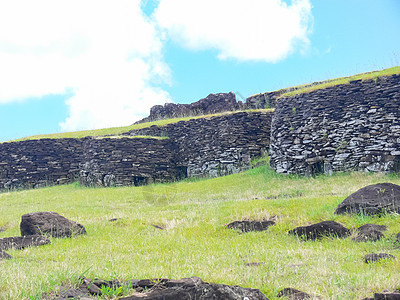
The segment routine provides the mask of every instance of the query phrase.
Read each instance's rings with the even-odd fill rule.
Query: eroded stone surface
[[[21,221],[20,226],[21,234],[22,236],[37,235],[46,235],[54,237],[71,237],[72,235],[87,234],[84,226],[76,222],[70,220],[54,212],[36,212],[34,213],[24,214]]]
[[[307,226],[301,226],[289,231],[288,233],[299,237],[305,240],[314,240],[319,239],[325,237],[336,237],[341,238],[346,237],[350,234],[350,230],[338,223],[334,221],[324,221],[319,223]]]
[[[380,184],[369,185],[357,191],[346,198],[343,202],[339,204],[335,212],[337,214],[343,214],[347,213],[352,214],[362,214],[373,215],[385,213],[400,213],[400,186],[390,183],[378,183]]]

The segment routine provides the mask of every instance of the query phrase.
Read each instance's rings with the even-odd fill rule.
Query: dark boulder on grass
[[[357,229],[357,235],[354,239],[355,241],[360,242],[375,241],[379,240],[384,237],[383,231],[387,230],[386,226],[382,225],[372,224],[365,224]]]
[[[12,256],[5,252],[1,250],[0,251],[0,260],[7,259],[11,259],[12,257]]]
[[[21,234],[22,236],[35,235],[45,235],[55,237],[70,237],[74,235],[87,234],[84,226],[76,222],[69,220],[55,212],[36,212],[23,215],[20,225]]]
[[[267,230],[269,226],[273,225],[276,223],[274,221],[266,220],[254,220],[252,221],[246,220],[242,221],[235,221],[226,225],[226,228],[231,229],[236,229],[241,231],[245,233],[245,232],[256,231],[262,231]]]
[[[214,299],[235,300],[249,299],[254,300],[268,300],[258,289],[244,288],[237,286],[230,286],[221,284],[207,283],[196,277],[186,278],[178,280],[172,280],[162,281],[146,289],[145,287],[144,293],[137,293],[131,296],[120,298],[120,300],[174,300],[178,299],[183,300],[189,300],[193,299],[202,300]]]
[[[364,262],[368,264],[369,263],[377,262],[386,259],[395,259],[395,257],[393,255],[384,253],[380,253],[376,254],[377,253],[371,253],[373,254],[368,254],[364,256]]]
[[[374,296],[373,300],[400,300],[400,294],[399,292],[395,292],[393,293],[389,292],[387,293],[375,293]]]
[[[283,288],[277,295],[277,297],[285,297],[286,299],[293,300],[314,299],[319,299],[319,297],[311,295],[296,289],[292,288]]]
[[[324,221],[319,223],[307,226],[303,226],[299,227],[293,229],[288,232],[290,234],[295,235],[305,240],[316,240],[325,237],[336,237],[341,238],[346,237],[350,235],[350,230],[338,223],[334,221]]]
[[[343,202],[339,204],[335,212],[337,214],[356,214],[377,215],[387,213],[400,213],[400,186],[390,183],[378,183],[380,184],[370,185],[365,187],[347,197]]]
[[[29,235],[31,236],[15,237],[1,238],[0,241],[0,250],[15,249],[22,249],[28,247],[36,246],[40,246],[48,244],[50,244],[50,240],[46,237],[39,235]]]

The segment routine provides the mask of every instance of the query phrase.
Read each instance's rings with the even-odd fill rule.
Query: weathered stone
[[[15,249],[22,249],[27,247],[38,246],[46,245],[51,243],[49,239],[46,237],[39,235],[27,235],[29,236],[16,237],[0,238],[0,250]]]
[[[365,224],[357,229],[357,236],[353,239],[358,242],[376,241],[384,237],[383,231],[387,230],[386,226],[382,225],[372,224]]]
[[[400,213],[400,186],[390,183],[378,183],[380,184],[370,185],[365,187],[347,197],[343,202],[339,204],[335,212],[337,214],[343,214],[347,213],[354,214],[363,214],[372,215],[395,212]]]
[[[400,293],[392,293],[388,292],[386,293],[374,293],[374,297],[373,300],[400,300]]]
[[[154,121],[163,119],[178,118],[190,116],[204,115],[217,113],[229,111],[235,111],[244,107],[242,103],[236,101],[236,97],[233,92],[227,93],[211,94],[204,98],[190,104],[181,104],[167,103],[164,105],[157,105],[152,107],[150,111],[150,115],[142,120],[136,122],[135,124]]]
[[[5,252],[1,250],[0,251],[0,260],[7,259],[11,259],[12,257],[12,256]]]
[[[319,239],[325,237],[336,237],[341,238],[346,237],[350,235],[350,230],[346,228],[342,225],[334,221],[324,221],[319,223],[307,226],[298,227],[288,232],[290,234],[295,235],[302,239],[307,240],[314,240]]]
[[[269,226],[273,225],[276,223],[274,221],[266,220],[244,220],[242,221],[235,221],[225,226],[229,229],[235,229],[239,230],[243,232],[258,231],[263,231],[267,230]]]
[[[384,253],[380,253],[376,254],[377,253],[371,253],[373,254],[368,254],[364,256],[364,262],[367,263],[377,262],[384,259],[393,259],[395,258],[393,255]]]
[[[54,237],[70,237],[74,235],[87,234],[84,226],[76,222],[69,220],[55,212],[36,212],[23,215],[20,226],[21,234],[22,236],[37,235],[46,235]]]

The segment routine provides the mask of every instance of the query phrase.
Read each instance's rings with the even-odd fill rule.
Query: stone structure
[[[251,159],[265,155],[269,147],[270,125],[273,113],[269,111],[260,111],[256,112],[240,112],[206,118],[193,119],[188,121],[183,121],[163,126],[153,126],[138,130],[133,130],[128,134],[133,135],[168,136],[174,145],[177,152],[176,161],[177,167],[184,175],[182,176],[195,177],[209,176],[213,177],[222,176],[243,171],[249,169]]]
[[[279,173],[294,173],[308,175],[323,173],[330,174],[334,171],[349,171],[354,170],[369,171],[396,172],[400,171],[400,75],[394,75],[387,77],[381,77],[374,80],[356,81],[287,98],[283,98],[278,101],[272,122],[271,135],[271,166]]]
[[[154,121],[163,119],[178,118],[190,116],[195,116],[211,114],[230,111],[236,111],[240,109],[244,109],[244,106],[242,102],[237,102],[236,97],[233,92],[227,93],[211,94],[206,97],[195,102],[190,104],[181,104],[167,103],[163,105],[156,105],[151,108],[149,116],[135,123],[141,123]]]
[[[265,154],[268,150],[272,113],[267,111],[240,112],[205,118],[195,119],[159,127],[155,126],[130,132],[118,137],[47,139],[5,143],[0,143],[0,190],[7,190],[19,188],[36,188],[48,185],[71,183],[80,180],[82,184],[93,186],[110,186],[137,185],[178,180],[187,177],[211,176],[215,177],[235,173],[249,169],[251,159]],[[157,136],[152,138],[148,135]]]

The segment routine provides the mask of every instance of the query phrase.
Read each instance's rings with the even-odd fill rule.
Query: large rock
[[[276,223],[274,221],[266,220],[244,220],[242,221],[235,221],[225,226],[229,229],[235,229],[239,230],[243,232],[258,231],[263,231],[267,230],[269,226],[273,225]]]
[[[343,202],[339,204],[335,212],[337,214],[343,214],[347,213],[352,214],[360,214],[373,215],[385,213],[400,213],[400,186],[390,183],[378,183],[380,184],[370,185],[365,187],[347,197]]]
[[[21,234],[22,236],[35,235],[45,235],[55,237],[71,237],[72,235],[87,234],[84,226],[76,222],[69,220],[55,212],[36,212],[23,215],[20,226]]]
[[[178,299],[183,300],[190,300],[194,299],[199,300],[217,299],[232,300],[240,300],[244,299],[259,300],[268,300],[258,289],[244,288],[237,286],[230,286],[221,284],[207,283],[196,277],[186,278],[179,280],[173,280],[161,281],[155,285],[153,280],[150,286],[141,286],[147,293],[137,293],[134,295],[128,297],[120,298],[120,300],[174,300]]]
[[[350,230],[338,223],[334,221],[324,221],[319,223],[307,226],[303,226],[299,227],[293,229],[288,232],[290,234],[295,235],[305,240],[314,240],[319,239],[323,237],[336,237],[340,238],[350,236]]]
[[[371,253],[373,254],[368,254],[364,256],[364,262],[368,264],[369,263],[377,262],[381,260],[388,259],[395,259],[395,257],[393,255],[385,253],[381,253],[375,254],[377,253]]]
[[[27,247],[38,246],[49,244],[50,244],[50,240],[46,237],[39,235],[28,235],[30,236],[1,238],[0,241],[0,250],[6,250],[11,248],[14,249],[22,249]]]

